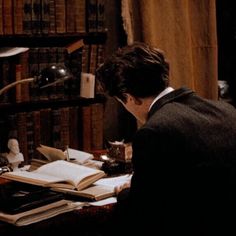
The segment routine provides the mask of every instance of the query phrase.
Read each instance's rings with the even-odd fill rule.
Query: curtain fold
[[[122,0],[122,13],[124,28],[127,34],[128,45],[134,41],[142,41],[159,48],[165,52],[166,56],[170,63],[170,85],[176,88],[183,86],[187,86],[195,91],[200,95],[206,98],[213,99],[217,99],[218,95],[217,76],[217,43],[216,20],[216,13],[215,0],[126,0]]]

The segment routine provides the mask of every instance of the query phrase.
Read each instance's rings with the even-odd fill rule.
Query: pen
[[[68,148],[69,148],[67,144],[66,148],[67,156],[66,154],[67,161],[70,161],[69,152]]]

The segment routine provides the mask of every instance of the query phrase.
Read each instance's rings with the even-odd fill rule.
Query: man
[[[133,174],[130,189],[118,188],[118,214],[116,231],[125,224],[130,233],[147,231],[155,235],[207,235],[235,233],[236,223],[235,215],[236,189],[236,111],[231,105],[217,101],[211,101],[200,97],[194,92],[187,88],[180,88],[175,90],[169,86],[169,65],[162,52],[143,43],[138,43],[120,49],[97,69],[97,76],[106,92],[124,105],[127,110],[134,115],[143,126],[138,130],[133,140]]]

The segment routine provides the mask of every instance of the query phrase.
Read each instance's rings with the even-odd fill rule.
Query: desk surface
[[[87,235],[98,235],[97,232],[103,231],[107,227],[110,218],[115,207],[115,203],[99,207],[95,206],[86,207],[82,209],[76,210],[62,214],[46,220],[29,225],[19,227],[0,221],[0,235],[13,235],[22,236],[33,235],[31,236],[40,235],[46,236],[49,235],[55,235],[55,234],[68,236],[69,234],[77,232],[79,236]],[[0,185],[10,181],[0,178]]]

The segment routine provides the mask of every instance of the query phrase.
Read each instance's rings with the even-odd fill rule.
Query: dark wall
[[[230,0],[226,1],[222,0],[216,0],[217,18],[218,55],[218,79],[227,81],[229,85],[229,93],[232,100],[233,105],[236,105],[236,47],[236,5],[234,0]]]

